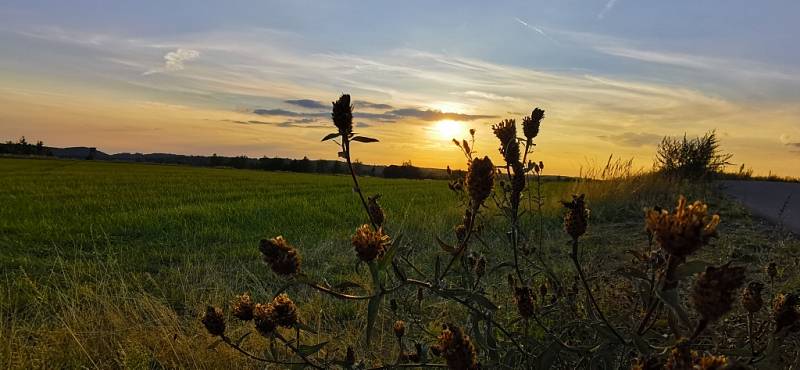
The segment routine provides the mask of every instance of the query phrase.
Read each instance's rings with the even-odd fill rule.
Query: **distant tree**
[[[224,163],[224,158],[223,158],[219,156],[215,153],[213,153],[211,158],[210,159],[210,165],[213,166],[222,166]]]
[[[398,178],[419,179],[423,178],[421,169],[412,165],[411,160],[403,162],[401,166],[392,165],[388,166],[384,169],[384,177],[389,178]]]
[[[335,174],[342,173],[345,171],[345,167],[343,163],[337,160],[336,160],[331,167],[331,173]]]
[[[249,158],[243,155],[239,156],[237,156],[229,159],[228,162],[228,166],[235,168],[242,169],[248,168],[248,162]]]

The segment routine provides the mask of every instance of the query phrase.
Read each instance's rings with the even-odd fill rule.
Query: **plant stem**
[[[378,227],[370,214],[368,205],[365,199],[361,189],[353,166],[351,161],[350,148],[350,142],[347,137],[343,137],[342,144],[343,151],[354,185],[354,189],[358,194],[363,207],[373,228],[377,229]]]
[[[279,339],[286,346],[293,352],[304,360],[306,364],[317,369],[325,369],[318,365],[313,362],[305,355],[300,352],[298,348],[293,345],[279,334],[275,331],[275,337]]]
[[[572,251],[570,255],[577,272],[591,302],[601,319],[604,323],[614,335],[623,344],[627,344],[627,342],[610,323],[599,306],[590,288],[586,279],[582,268],[578,259],[578,238],[573,238],[572,243]]]
[[[374,297],[374,295],[362,296],[351,295],[343,293],[337,292],[328,288],[326,288],[316,283],[307,283],[308,286],[325,293],[340,299],[351,300],[365,300],[370,299]]]
[[[285,365],[303,365],[307,362],[287,362],[269,359],[256,356],[248,352],[239,346],[232,342],[231,342],[229,338],[223,336],[222,338],[223,342],[227,344],[230,347],[234,349],[243,354],[249,358],[262,362],[269,363]]]
[[[755,339],[753,335],[752,324],[753,319],[754,317],[753,313],[749,312],[748,313],[747,322],[748,338],[750,343],[751,351],[752,355],[755,356],[756,355],[755,344]]]
[[[469,240],[473,232],[476,217],[479,207],[474,207],[473,211],[470,216],[469,227],[463,241],[460,242],[458,247],[453,254],[448,264],[439,277],[435,277],[437,281],[444,278],[449,271],[452,266],[454,262],[463,252],[466,248]]]

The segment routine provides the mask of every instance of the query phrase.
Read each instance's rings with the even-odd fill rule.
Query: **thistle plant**
[[[549,260],[564,261],[572,268],[554,269],[544,258],[541,176],[545,163],[530,160],[545,112],[538,107],[522,120],[522,137],[518,137],[517,120],[507,118],[492,126],[503,162],[497,162],[477,152],[474,129],[468,139],[452,140],[466,157],[466,172],[447,170],[454,179],[447,185],[462,198],[460,219],[453,227],[453,235],[436,237],[439,253],[424,265],[415,254],[419,247],[391,229],[392,220],[379,203],[380,195],[365,196],[351,162],[353,143],[375,143],[379,140],[353,133],[353,107],[347,94],[332,103],[332,121],[337,130],[322,139],[336,143],[350,170],[354,191],[364,211],[363,221],[353,224],[350,240],[353,261],[368,268],[368,283],[361,294],[352,294],[339,287],[358,284],[346,281],[332,286],[305,273],[301,249],[280,236],[262,239],[258,246],[262,259],[283,286],[269,298],[259,298],[246,291],[231,300],[229,311],[238,324],[226,321],[225,309],[208,306],[199,320],[212,337],[248,358],[280,367],[363,369],[418,368],[478,369],[483,368],[546,368],[743,369],[750,365],[771,364],[787,337],[800,328],[797,294],[782,293],[773,301],[770,320],[763,320],[763,329],[754,329],[753,320],[764,310],[763,283],[747,280],[747,267],[729,262],[718,267],[692,258],[715,239],[721,219],[702,201],[690,202],[681,195],[673,212],[655,206],[644,213],[644,224],[652,246],[647,251],[630,250],[636,258],[626,277],[615,277],[593,266],[584,250],[593,231],[589,197],[580,193],[563,202],[563,232],[556,241],[568,244]],[[330,333],[331,341],[309,341],[322,335],[303,321],[306,315],[296,303],[313,293],[362,307],[366,319],[357,342],[339,343],[338,333]],[[746,340],[738,344],[750,346],[750,356],[712,353],[711,331],[740,306],[749,319]],[[255,352],[245,342],[251,332],[264,337],[271,348],[281,347],[289,354],[281,356],[273,351]],[[619,295],[638,308],[629,315],[597,298]],[[396,351],[375,344],[376,325],[385,321]],[[499,218],[505,243],[486,240]],[[521,221],[524,213],[538,214],[538,229]],[[648,334],[665,321],[673,333]],[[236,340],[228,336],[232,328],[248,330]],[[529,256],[527,247],[534,244],[533,234],[538,234],[537,252]],[[772,281],[777,275],[777,266],[765,270]],[[505,279],[508,289],[497,289]],[[535,177],[536,195],[531,192]],[[345,351],[335,354],[334,346]]]

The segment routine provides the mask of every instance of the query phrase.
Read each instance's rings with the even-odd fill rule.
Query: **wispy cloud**
[[[556,44],[559,44],[558,41],[553,38],[546,32],[541,28],[530,24],[524,20],[521,19],[517,17],[514,17],[515,21],[520,24],[529,29],[534,31],[540,35],[546,38]]]
[[[406,108],[388,110],[382,113],[360,112],[354,112],[354,117],[368,120],[384,122],[394,122],[406,119],[414,119],[427,122],[432,121],[446,120],[471,121],[498,117],[493,115],[478,115],[450,112],[445,112],[434,109]],[[290,117],[302,117],[308,119],[315,119],[327,117],[331,114],[327,112],[298,112],[275,108],[267,109],[254,109],[251,113],[263,116]]]
[[[307,128],[329,128],[329,125],[312,118],[301,118],[299,119],[292,119],[284,121],[270,122],[272,121],[248,120],[241,120],[223,119],[222,122],[227,122],[242,125],[262,125],[282,127]]]
[[[461,92],[453,92],[452,94],[465,97],[481,99],[493,101],[504,101],[509,102],[518,101],[519,99],[511,96],[507,96],[486,92],[471,90]]]
[[[605,5],[603,9],[597,14],[597,18],[600,19],[604,19],[607,13],[611,11],[615,6],[617,4],[618,0],[609,0]]]
[[[297,99],[293,100],[286,100],[285,103],[305,108],[312,109],[327,109],[329,105],[326,105],[319,101],[308,99]]]
[[[169,52],[164,56],[164,65],[161,67],[149,70],[142,74],[145,75],[184,70],[186,62],[199,58],[200,54],[197,50],[178,48],[177,50]]]
[[[654,146],[664,137],[656,134],[640,132],[624,132],[624,133],[612,135],[600,135],[599,138],[606,140],[616,145],[621,145],[631,147]]]

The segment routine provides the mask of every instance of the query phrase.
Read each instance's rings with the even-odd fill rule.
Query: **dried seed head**
[[[765,272],[771,281],[773,281],[777,276],[778,275],[777,264],[776,262],[770,262],[765,268]]]
[[[712,237],[716,237],[716,230],[720,220],[719,215],[709,215],[707,205],[697,200],[692,204],[688,205],[685,197],[681,196],[675,210],[671,213],[662,209],[651,209],[646,212],[645,222],[647,231],[652,234],[659,246],[667,252],[678,257],[685,257],[695,252],[703,246],[708,244]]]
[[[516,133],[516,124],[514,119],[506,119],[497,124],[492,126],[495,135],[500,141],[500,146],[499,150],[508,164],[513,164],[519,162],[520,158],[520,151],[519,144]]]
[[[353,116],[352,112],[353,108],[350,101],[350,94],[343,94],[337,101],[332,103],[333,106],[332,111],[332,118],[341,135],[346,138],[349,137],[352,132],[353,123],[352,122]]]
[[[370,225],[364,224],[356,230],[356,232],[352,238],[352,243],[359,258],[361,260],[365,262],[370,262],[382,255],[391,242],[389,237],[383,233],[382,228],[378,228],[375,232]]]
[[[276,328],[277,324],[274,319],[274,308],[272,304],[262,304],[260,303],[255,305],[253,312],[255,327],[259,333],[265,336],[271,335]]]
[[[436,344],[432,349],[433,353],[439,356],[444,357],[449,369],[469,370],[474,369],[479,369],[479,365],[477,361],[476,350],[469,337],[462,332],[461,328],[451,324],[445,324]]]
[[[742,304],[748,312],[753,313],[760,311],[763,306],[763,300],[761,295],[764,285],[759,282],[754,281],[749,283],[747,287],[743,290],[741,300],[742,298]]]
[[[248,321],[253,319],[253,312],[255,305],[248,291],[234,298],[232,312],[233,316],[243,321]]]
[[[354,349],[353,350],[352,346],[348,346],[346,351],[346,355],[344,361],[343,361],[346,366],[350,367],[354,366],[356,361]]]
[[[526,318],[530,318],[534,313],[535,308],[533,302],[535,298],[531,288],[527,286],[520,286],[514,288],[514,296],[518,311],[521,317]]]
[[[730,362],[726,356],[705,355],[700,358],[696,360],[697,364],[696,368],[703,370],[718,370],[726,368]]]
[[[488,157],[484,157],[483,159],[479,158],[472,159],[466,179],[466,183],[473,210],[477,210],[490,195],[494,184],[494,166]]]
[[[697,353],[690,349],[690,343],[685,339],[680,339],[675,345],[670,352],[665,365],[664,369],[669,370],[689,370],[693,369],[693,360],[697,357]]]
[[[701,314],[702,318],[708,322],[715,321],[731,310],[735,297],[734,295],[744,282],[746,269],[743,267],[732,267],[729,263],[718,268],[711,266],[707,267],[705,272],[700,273],[694,283],[690,298],[697,312]]]
[[[421,302],[422,301],[424,297],[424,293],[422,288],[420,286],[417,291],[417,301]]]
[[[283,293],[273,299],[270,305],[273,307],[273,319],[275,323],[286,328],[289,328],[295,325],[298,321],[298,316],[297,307],[287,294]]]
[[[264,262],[270,266],[273,272],[279,275],[292,275],[300,272],[301,258],[296,248],[292,246],[281,236],[270,239],[262,239],[260,243],[259,250],[261,251]]]
[[[525,137],[529,140],[531,140],[537,136],[539,132],[541,121],[544,117],[544,110],[539,108],[535,108],[532,112],[531,116],[527,116],[523,118],[523,130]]]
[[[631,370],[662,370],[664,367],[664,363],[657,357],[653,357],[649,356],[635,359],[632,364]]]
[[[797,310],[797,307],[800,302],[798,295],[789,293],[784,293],[778,295],[773,302],[773,315],[776,327],[775,332],[778,333],[787,328],[791,331],[795,331],[800,329],[800,314]]]
[[[547,283],[546,282],[542,282],[539,288],[540,292],[540,296],[544,297],[547,295],[548,291]]]
[[[226,326],[222,309],[210,306],[207,306],[206,311],[201,320],[201,321],[209,333],[213,336],[220,336],[224,335]]]
[[[401,320],[397,320],[393,325],[393,330],[395,334],[398,338],[402,338],[405,334],[405,323]]]
[[[466,238],[467,233],[467,229],[465,225],[461,224],[463,225],[458,225],[454,228],[454,232],[457,239],[460,243],[464,241]]]
[[[541,171],[545,170],[544,169],[544,165],[542,161],[539,161],[538,166]]]
[[[379,227],[382,226],[385,220],[385,215],[383,210],[379,204],[377,200],[381,197],[380,193],[375,195],[368,198],[368,209],[371,220]]]
[[[590,212],[585,205],[584,194],[579,195],[573,195],[573,200],[570,202],[561,202],[567,210],[568,210],[564,217],[564,229],[573,239],[577,239],[585,233],[588,225],[588,220]]]

